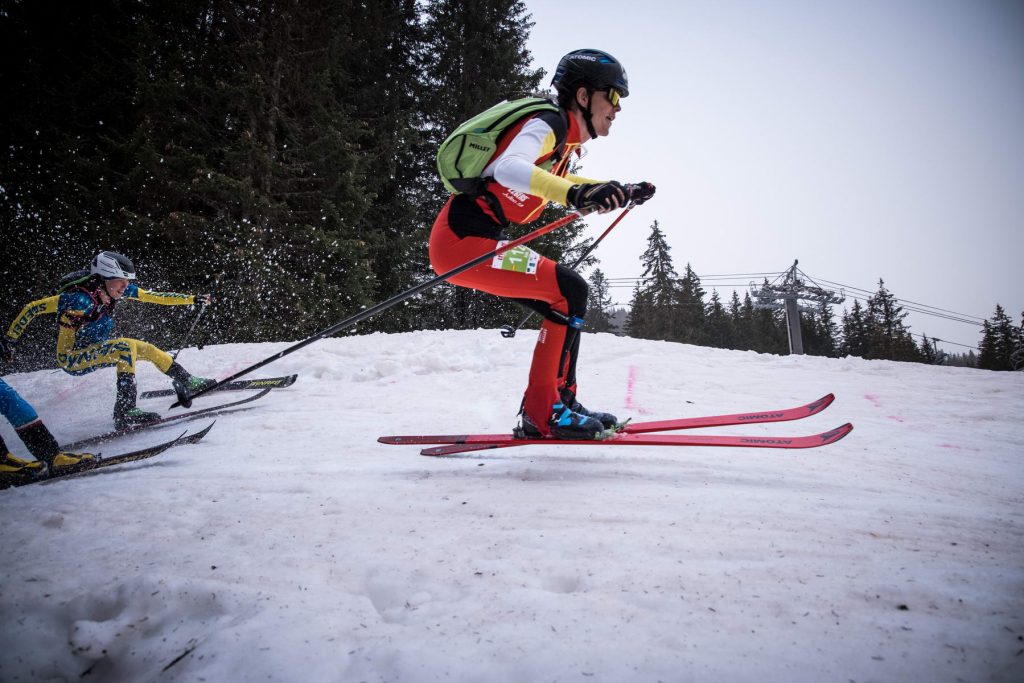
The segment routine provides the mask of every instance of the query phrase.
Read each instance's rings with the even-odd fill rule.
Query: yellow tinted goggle
[[[620,100],[620,95],[618,91],[614,88],[610,88],[606,91],[610,104],[614,107],[619,106]]]

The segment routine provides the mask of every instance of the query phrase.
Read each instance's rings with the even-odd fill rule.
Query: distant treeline
[[[643,273],[634,289],[624,321],[619,325],[610,314],[612,301],[605,276],[598,268],[590,275],[591,295],[588,327],[597,331],[616,331],[635,337],[784,355],[789,352],[788,328],[783,310],[756,307],[749,292],[742,298],[734,291],[729,302],[723,302],[715,290],[709,298],[699,278],[688,263],[681,278],[674,267],[669,246],[657,220],[652,224],[647,248],[641,258]],[[805,354],[834,357],[853,356],[865,358],[966,366],[997,370],[1010,370],[1024,368],[1024,313],[1021,324],[1016,326],[998,303],[992,318],[983,324],[978,354],[948,354],[936,347],[936,340],[924,335],[917,344],[904,320],[908,314],[880,279],[878,289],[862,306],[858,299],[837,321],[830,304],[821,304],[816,311],[800,312],[800,329]]]

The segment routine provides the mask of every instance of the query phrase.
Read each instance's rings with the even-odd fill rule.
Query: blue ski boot
[[[602,438],[604,434],[604,427],[598,419],[572,411],[562,403],[557,403],[552,406],[552,411],[547,424],[550,431],[550,438],[566,440],[593,440]],[[524,411],[521,415],[521,423],[513,432],[516,437],[527,439],[545,438],[538,427]]]
[[[606,430],[615,429],[620,425],[618,419],[615,415],[605,412],[595,411],[591,411],[580,404],[572,390],[568,389],[562,389],[560,393],[563,404],[569,408],[572,412],[598,420]]]

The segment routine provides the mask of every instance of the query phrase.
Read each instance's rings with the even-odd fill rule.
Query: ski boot
[[[116,429],[121,430],[131,427],[146,424],[160,419],[160,415],[154,412],[144,411],[136,406],[137,398],[137,387],[135,375],[131,373],[119,373],[117,377],[117,396],[114,409],[114,421]]]
[[[562,403],[575,413],[596,419],[599,421],[606,430],[613,430],[619,427],[619,423],[618,418],[614,415],[606,412],[596,411],[591,411],[581,405],[577,399],[573,390],[563,388],[560,392]]]
[[[192,375],[179,364],[175,360],[166,373],[171,379],[185,389],[190,394],[197,393],[202,390],[217,383],[216,379],[205,378]]]
[[[94,454],[61,452],[54,437],[39,419],[16,430],[19,436],[36,460],[27,461],[12,455],[8,452],[0,462],[0,472],[5,485],[19,485],[42,478],[92,468],[99,460]],[[0,440],[0,451],[7,451]]]
[[[4,453],[0,460],[0,489],[24,484],[47,477],[47,467],[45,463],[37,460],[31,461],[22,459],[6,451],[6,447],[2,447]]]
[[[99,464],[100,460],[96,455],[89,453],[60,452],[49,462],[49,472],[50,476],[60,476],[94,468]]]
[[[562,403],[557,403],[552,406],[552,412],[547,424],[550,432],[550,438],[566,440],[593,440],[602,438],[604,434],[604,427],[598,419],[572,411]],[[545,438],[537,426],[524,410],[521,414],[521,423],[512,431],[517,438],[530,439]]]

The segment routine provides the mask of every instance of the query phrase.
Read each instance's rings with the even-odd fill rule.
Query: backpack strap
[[[565,151],[565,147],[568,135],[568,112],[560,108],[558,112],[543,110],[535,117],[542,120],[550,126],[554,132],[556,137],[556,142],[553,155],[556,163],[562,159]]]
[[[58,283],[57,290],[58,294],[62,293],[73,287],[83,286],[92,276],[88,269],[82,269],[67,274],[60,279]]]

